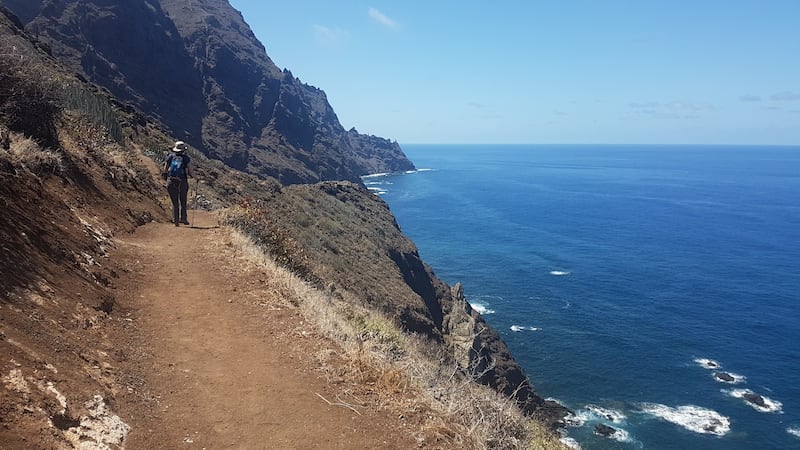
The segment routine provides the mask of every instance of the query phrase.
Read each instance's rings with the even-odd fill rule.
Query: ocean
[[[449,284],[462,282],[468,299],[501,335],[542,396],[559,401],[577,414],[565,430],[565,440],[587,449],[800,449],[800,151],[800,147],[581,145],[403,145],[403,149],[420,170],[410,173],[364,177],[365,183],[388,203],[403,231],[416,242],[420,255]],[[617,430],[608,438],[593,433],[599,423]]]

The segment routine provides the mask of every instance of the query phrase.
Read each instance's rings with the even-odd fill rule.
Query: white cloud
[[[399,24],[395,21],[384,14],[378,10],[370,6],[368,13],[371,18],[378,23],[388,28],[395,29],[399,28]]]
[[[315,24],[313,27],[313,32],[315,37],[320,44],[330,47],[342,47],[349,40],[350,34],[345,30],[338,28],[331,28],[321,25]]]

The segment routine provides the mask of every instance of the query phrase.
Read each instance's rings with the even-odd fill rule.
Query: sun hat
[[[172,150],[172,151],[176,153],[180,153],[184,152],[187,148],[187,146],[185,142],[181,141],[177,141],[174,146]]]

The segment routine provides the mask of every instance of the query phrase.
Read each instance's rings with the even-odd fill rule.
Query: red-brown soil
[[[240,260],[226,228],[218,227],[216,214],[197,211],[192,227],[153,223],[139,228],[134,234],[117,238],[116,257],[125,274],[119,281],[118,303],[127,306],[132,331],[130,345],[138,346],[139,357],[132,362],[143,376],[142,392],[130,402],[119,402],[116,413],[132,427],[124,446],[130,449],[148,448],[337,449],[413,448],[418,445],[396,414],[378,408],[365,392],[328,379],[318,356],[338,353],[337,346],[316,334],[312,325],[305,321],[296,308],[263,287],[265,274]]]

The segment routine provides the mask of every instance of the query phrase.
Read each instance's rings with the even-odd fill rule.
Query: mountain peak
[[[49,45],[60,60],[83,77],[107,89],[121,101],[130,104],[165,125],[176,137],[186,141],[210,157],[221,160],[232,167],[264,177],[273,177],[286,184],[336,180],[358,181],[360,176],[371,173],[410,170],[414,167],[395,142],[373,136],[354,135],[344,131],[323,90],[303,83],[288,69],[279,70],[240,13],[224,0],[167,0],[139,2],[86,0],[79,3],[7,0],[7,4],[39,39]]]

